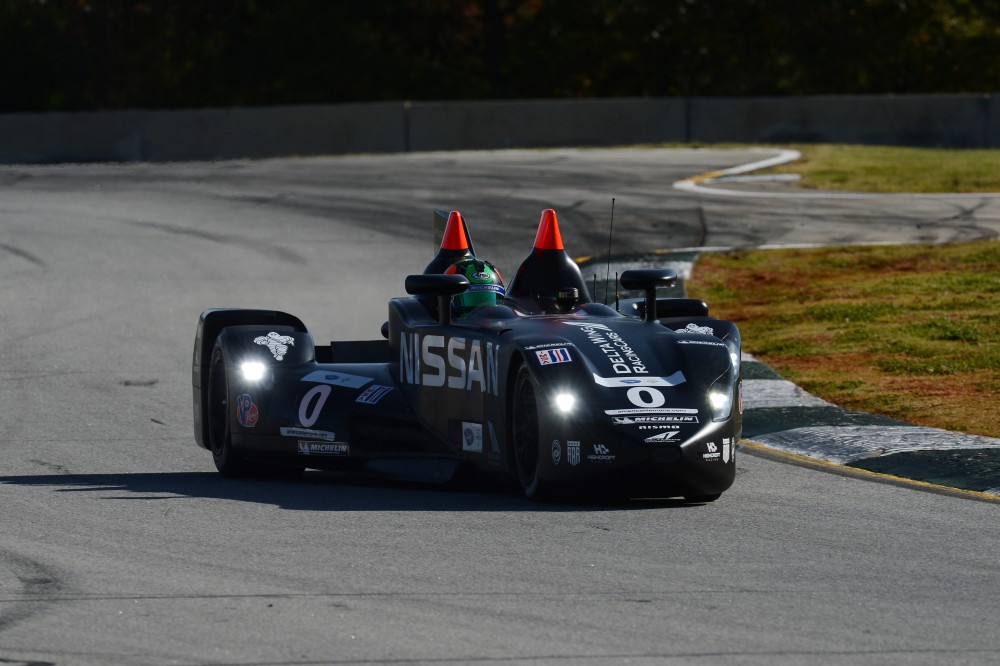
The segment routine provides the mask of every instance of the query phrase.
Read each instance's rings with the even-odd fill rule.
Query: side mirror
[[[674,286],[678,278],[676,271],[672,269],[634,269],[624,271],[620,277],[620,283],[625,290],[645,290],[645,298],[644,321],[649,322],[656,321],[657,309],[656,304],[656,289],[660,287],[669,287]]]
[[[465,276],[454,274],[417,274],[407,276],[404,285],[406,292],[412,295],[436,295],[438,299],[438,322],[442,325],[447,325],[451,323],[450,297],[463,292],[469,287],[470,283]]]

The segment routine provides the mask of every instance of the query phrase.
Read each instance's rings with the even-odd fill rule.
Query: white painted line
[[[734,181],[730,177],[787,163],[802,157],[799,151],[774,149],[754,148],[754,152],[768,152],[779,150],[779,154],[770,158],[736,166],[731,168],[690,177],[672,184],[673,188],[684,191],[715,196],[723,196],[753,198],[800,199],[972,199],[991,199],[1000,198],[1000,193],[965,193],[943,194],[907,193],[894,194],[853,192],[841,192],[798,190],[783,192],[767,192],[747,190],[732,190],[719,187],[705,187],[715,182]]]
[[[928,450],[954,450],[1000,448],[1000,439],[916,426],[845,425],[841,426],[823,426],[798,428],[780,432],[754,436],[753,440],[771,447],[839,464],[846,464],[873,457],[905,452]]]
[[[793,149],[777,149],[753,148],[751,152],[774,152],[774,150],[778,150],[778,154],[772,157],[737,166],[711,173],[713,177],[737,175],[781,165],[798,160],[802,157],[801,152]]]
[[[763,379],[743,379],[743,409],[797,407],[829,407],[834,405],[813,395],[791,382],[785,380]]]
[[[730,183],[749,182],[793,182],[801,179],[800,174],[782,173],[777,174],[743,175],[723,176],[711,179],[714,182],[726,182]]]

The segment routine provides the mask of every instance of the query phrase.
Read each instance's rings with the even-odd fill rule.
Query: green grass
[[[909,422],[1000,438],[1000,411],[995,404],[1000,395],[1000,241],[990,240],[964,244],[873,247],[843,247],[806,250],[750,251],[702,255],[687,286],[688,294],[710,302],[713,315],[736,321],[742,330],[745,349],[812,393],[846,408],[878,413]]]
[[[1000,150],[978,149],[945,149],[881,146],[815,144],[792,146],[804,154],[802,160],[759,173],[795,173],[801,176],[798,186],[816,189],[895,193],[967,193],[1000,192]]]

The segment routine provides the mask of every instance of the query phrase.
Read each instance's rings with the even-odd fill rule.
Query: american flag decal
[[[535,352],[540,365],[545,365],[569,362],[572,361],[568,348],[562,347],[537,351]]]
[[[373,405],[378,403],[385,395],[393,389],[393,387],[378,385],[372,385],[357,397],[355,402],[365,404],[369,404]]]

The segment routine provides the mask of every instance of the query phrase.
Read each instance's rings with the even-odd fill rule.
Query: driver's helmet
[[[445,274],[457,274],[466,277],[471,284],[464,292],[453,297],[452,304],[457,314],[462,315],[467,314],[477,307],[496,304],[498,299],[503,298],[505,291],[501,275],[497,269],[489,262],[470,257],[462,260],[450,266],[445,270]]]

